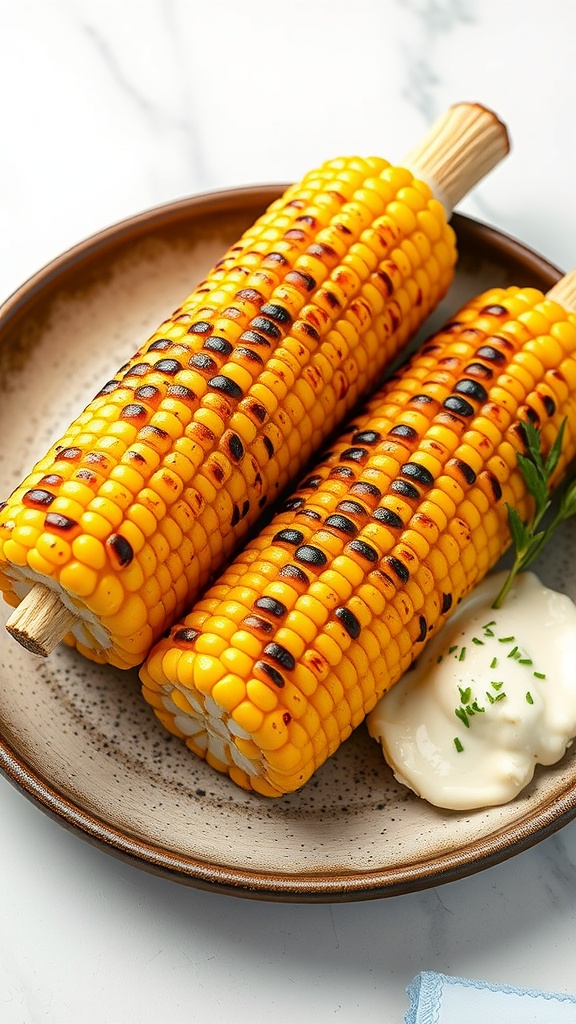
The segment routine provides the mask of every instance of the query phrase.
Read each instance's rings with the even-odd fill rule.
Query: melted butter
[[[379,702],[367,718],[369,734],[382,744],[383,752],[397,779],[429,802],[443,808],[465,810],[510,802],[531,780],[536,764],[550,765],[560,760],[576,733],[576,673],[573,666],[576,649],[576,606],[568,597],[545,587],[532,572],[518,576],[501,609],[490,607],[507,574],[503,573],[487,578],[462,603],[435,638],[429,642],[419,660]]]

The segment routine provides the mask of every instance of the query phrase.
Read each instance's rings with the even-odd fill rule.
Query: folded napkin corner
[[[422,971],[415,977],[407,988],[410,1004],[404,1018],[405,1024],[475,1024],[489,1020],[496,1024],[576,1024],[576,996],[524,988],[450,976],[431,971]]]

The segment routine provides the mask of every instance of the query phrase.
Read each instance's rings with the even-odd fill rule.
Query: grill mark
[[[360,622],[351,610],[343,606],[336,608],[335,615],[341,623],[351,639],[355,640],[359,637],[361,630]]]

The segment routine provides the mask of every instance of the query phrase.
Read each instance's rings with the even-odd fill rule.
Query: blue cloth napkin
[[[434,972],[422,972],[413,979],[407,990],[410,1000],[410,1006],[404,1017],[405,1024],[512,1024],[576,1024],[576,996],[553,993],[448,976]]]

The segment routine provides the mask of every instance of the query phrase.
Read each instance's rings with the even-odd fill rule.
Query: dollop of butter
[[[502,572],[488,577],[464,600],[407,673],[378,703],[366,719],[370,735],[381,743],[385,757],[397,779],[433,805],[460,811],[510,802],[532,779],[536,764],[551,765],[560,760],[576,735],[576,606],[567,596],[546,588],[532,572],[518,575],[502,607],[495,611],[491,606],[507,575]]]

